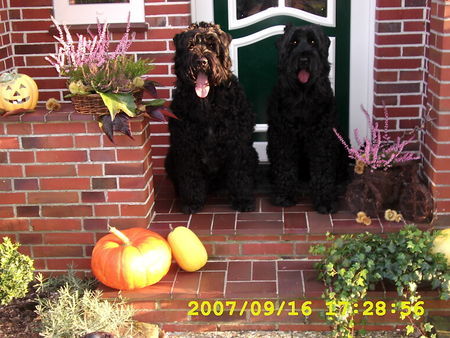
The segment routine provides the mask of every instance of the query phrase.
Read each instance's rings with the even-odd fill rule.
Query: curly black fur
[[[258,161],[256,152],[252,146],[252,136],[255,118],[237,78],[231,72],[231,61],[228,50],[231,39],[230,35],[222,31],[218,25],[203,23],[189,25],[188,29],[173,38],[176,47],[175,60],[175,72],[177,76],[176,88],[171,106],[172,111],[179,119],[169,120],[170,140],[170,148],[165,164],[167,173],[173,182],[182,202],[182,211],[186,213],[195,213],[202,209],[209,191],[224,182],[231,196],[232,207],[240,211],[249,211],[254,210],[255,199],[253,194],[254,176]],[[201,73],[206,75],[210,91],[203,98],[196,94],[196,83]]]
[[[297,201],[299,181],[309,179],[311,195],[315,209],[320,213],[334,212],[337,196],[337,182],[346,176],[347,155],[331,129],[337,126],[337,118],[334,95],[328,78],[330,69],[328,58],[329,39],[317,25],[297,27],[287,25],[278,45],[279,51],[278,79],[270,100],[268,110],[268,150],[273,188],[273,204],[284,206],[294,205]]]

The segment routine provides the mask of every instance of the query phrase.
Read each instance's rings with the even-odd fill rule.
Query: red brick
[[[94,205],[94,210],[95,216],[99,217],[103,217],[118,216],[120,215],[119,208],[120,207],[116,204],[110,204],[112,205],[106,204],[102,204],[98,205]]]
[[[10,123],[6,125],[8,135],[28,135],[32,133],[32,128],[31,124],[21,123],[17,124],[13,123]]]
[[[0,200],[0,205],[3,204],[26,204],[25,193],[21,192],[3,192],[1,193],[2,197]]]
[[[248,244],[244,243],[242,246],[242,255],[263,255],[267,254],[284,255],[291,255],[294,253],[294,249],[293,244],[289,243],[262,243]]]
[[[75,217],[92,216],[92,207],[83,205],[73,205],[69,206],[42,206],[42,216],[47,217]]]
[[[14,208],[11,206],[0,206],[0,219],[3,218],[10,218],[14,217]]]
[[[40,179],[40,189],[43,190],[81,190],[90,188],[90,178],[82,178],[74,177],[69,179],[65,178],[44,178]]]
[[[422,60],[420,59],[384,59],[376,58],[375,61],[375,67],[378,69],[416,69],[421,67],[422,65]]]
[[[99,135],[79,135],[75,136],[75,146],[78,148],[84,148],[99,147],[101,144],[101,136]]]
[[[382,83],[380,84],[376,84],[375,87],[375,92],[384,94],[388,93],[419,93],[421,88],[420,83],[402,83],[386,84]]]
[[[34,152],[28,151],[19,151],[15,152],[11,151],[10,154],[10,163],[31,163],[35,162],[35,156]]]
[[[78,203],[79,201],[78,193],[74,192],[28,192],[28,203],[35,204],[45,204],[66,203]]]
[[[11,181],[10,179],[0,179],[0,191],[10,191],[12,190],[12,186]]]
[[[49,135],[58,134],[84,133],[86,133],[86,125],[83,123],[73,122],[71,123],[54,123],[40,124],[36,124],[33,126],[34,134],[51,134]]]
[[[81,193],[82,201],[82,203],[92,203],[105,202],[105,193],[102,191],[86,191]]]
[[[386,20],[390,21],[394,20],[425,19],[424,13],[426,9],[411,9],[401,8],[401,9],[379,10],[376,13],[376,20]]]
[[[112,162],[116,160],[116,157],[115,150],[91,150],[89,153],[90,160],[94,162],[96,161],[99,162]]]
[[[0,137],[0,149],[17,149],[21,146],[19,146],[19,142],[17,137]]]
[[[190,9],[189,4],[166,4],[162,6],[160,5],[149,6],[149,5],[146,6],[145,11],[146,15],[159,15],[172,14],[189,13]]]
[[[47,260],[47,263],[48,269],[59,270],[63,270],[65,271],[72,266],[76,268],[77,269],[82,269],[86,270],[91,268],[90,259],[88,258],[81,258],[77,259],[51,259]]]
[[[145,216],[149,214],[150,210],[150,205],[145,204],[141,205],[140,205],[125,204],[120,206],[121,214],[123,216]]]
[[[35,219],[31,220],[31,225],[34,231],[38,231],[61,230],[81,230],[81,220],[77,219],[71,219],[67,218],[63,219],[46,219],[40,218],[42,219]]]
[[[106,189],[104,190],[112,189],[116,189],[117,187],[117,182],[116,178],[110,177],[106,178],[92,178],[92,189]]]
[[[145,172],[144,168],[143,163],[115,163],[113,164],[105,164],[105,174],[108,175],[137,175],[142,174]]]
[[[29,229],[29,223],[28,219],[18,218],[11,218],[7,219],[0,219],[0,231],[28,231]]]
[[[65,162],[83,162],[87,160],[87,152],[80,150],[76,150],[72,151],[36,151],[37,162],[56,162],[60,163]]]
[[[20,233],[18,239],[21,244],[42,244],[42,234],[32,233]]]
[[[78,176],[102,176],[103,174],[103,165],[99,164],[79,164],[77,165],[78,171]]]
[[[0,165],[0,177],[23,177],[22,168],[22,166],[16,165]]]
[[[73,142],[73,136],[53,136],[51,137],[22,137],[22,146],[24,149],[37,148],[43,149],[54,148],[73,148],[74,143]]]
[[[401,7],[402,1],[400,0],[377,0],[376,4],[377,8],[395,7]]]
[[[34,257],[79,257],[83,255],[83,248],[80,246],[70,246],[66,245],[60,246],[52,245],[50,246],[34,246],[33,251]]]
[[[128,202],[126,203],[135,202],[144,202],[148,197],[148,192],[144,190],[142,191],[109,191],[107,201],[110,202]]]
[[[17,217],[38,217],[40,216],[39,211],[40,210],[39,206],[17,206],[16,209],[17,213]]]
[[[86,232],[66,232],[62,233],[44,233],[44,242],[47,244],[90,244],[94,243],[94,234]]]
[[[49,177],[56,176],[76,176],[76,170],[74,165],[29,165],[25,167],[25,172],[27,177],[46,177],[51,176]]]

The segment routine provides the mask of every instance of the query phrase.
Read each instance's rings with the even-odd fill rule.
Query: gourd
[[[0,79],[0,109],[6,111],[12,111],[18,109],[22,109],[33,110],[36,106],[38,99],[38,88],[34,80],[30,77],[24,74],[12,73],[3,73]]]
[[[94,276],[102,283],[112,288],[122,290],[131,290],[145,287],[156,283],[162,279],[167,273],[170,267],[172,258],[170,246],[164,238],[155,232],[141,228],[132,228],[120,231],[111,226],[110,233],[100,239],[96,244],[92,253],[91,266]]]
[[[440,253],[444,254],[447,260],[447,263],[449,267],[450,265],[450,228],[449,228],[442,230],[438,236],[434,239],[432,250],[433,253]]]
[[[208,259],[208,256],[205,247],[195,233],[189,229],[183,226],[178,226],[168,234],[168,241],[172,250],[173,256],[178,265],[184,270],[190,272],[197,271],[205,265]]]

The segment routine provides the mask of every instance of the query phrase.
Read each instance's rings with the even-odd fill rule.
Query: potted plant
[[[352,147],[348,145],[340,134],[334,129],[335,134],[345,147],[350,158],[355,160],[353,181],[348,185],[345,197],[349,210],[355,214],[362,211],[369,216],[376,216],[387,208],[400,210],[405,218],[416,222],[426,220],[431,216],[432,208],[432,200],[429,192],[419,175],[419,165],[418,160],[421,156],[404,148],[412,142],[413,136],[406,139],[402,136],[393,141],[388,133],[388,113],[385,107],[384,129],[380,129],[378,123],[373,123],[367,111],[362,107],[369,125],[369,132],[367,137],[361,139],[358,129],[353,130],[358,147]]]
[[[138,59],[133,55],[126,54],[134,38],[134,32],[130,35],[130,26],[129,21],[125,32],[114,50],[110,51],[110,39],[107,25],[98,23],[96,35],[88,29],[89,38],[77,33],[77,41],[74,40],[68,28],[64,25],[60,26],[56,20],[52,18],[59,35],[54,37],[59,44],[56,52],[45,59],[52,64],[61,76],[66,76],[69,92],[67,96],[71,98],[76,112],[84,114],[94,114],[98,116],[99,125],[111,140],[114,131],[119,131],[131,137],[131,133],[128,126],[128,119],[143,114],[161,120],[165,120],[165,116],[173,116],[167,110],[163,109],[164,100],[156,98],[148,102],[142,103],[143,92],[147,90],[154,98],[156,95],[155,82],[142,78],[154,68],[149,59]]]

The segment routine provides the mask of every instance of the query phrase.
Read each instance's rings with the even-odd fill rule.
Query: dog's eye
[[[296,40],[292,40],[291,43],[292,46],[296,46],[298,43],[298,41]]]
[[[310,45],[314,46],[316,43],[317,42],[313,39],[310,39],[309,42]]]

